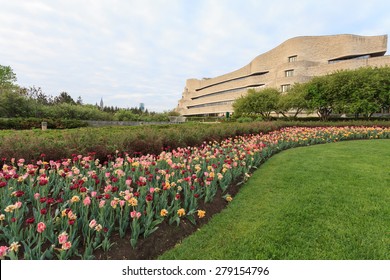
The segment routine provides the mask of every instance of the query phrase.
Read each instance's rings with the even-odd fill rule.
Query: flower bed
[[[390,129],[378,127],[290,127],[264,134],[250,135],[227,139],[221,142],[209,142],[197,147],[178,148],[170,152],[163,152],[157,156],[148,155],[136,157],[118,153],[110,161],[102,163],[91,152],[88,156],[74,155],[69,159],[45,161],[44,154],[39,162],[27,163],[23,159],[4,161],[0,174],[0,257],[14,259],[67,259],[74,258],[91,259],[98,250],[109,251],[113,243],[111,238],[115,234],[128,239],[128,246],[137,247],[138,239],[146,239],[155,232],[163,222],[174,226],[186,222],[195,224],[209,215],[203,206],[219,199],[231,201],[232,197],[227,191],[228,187],[241,178],[248,178],[251,171],[275,153],[288,148],[345,140],[360,139],[390,138]]]

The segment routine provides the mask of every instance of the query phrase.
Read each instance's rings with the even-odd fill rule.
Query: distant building
[[[143,111],[145,110],[145,106],[144,103],[140,103],[139,108],[142,112]]]
[[[102,97],[100,101],[100,106],[99,106],[102,111],[104,109],[104,105]]]
[[[200,115],[220,115],[233,112],[232,105],[235,99],[247,93],[248,89],[259,89],[265,87],[279,88],[281,92],[286,92],[295,83],[300,83],[308,81],[313,77],[329,74],[337,70],[348,69],[354,69],[365,66],[379,66],[390,65],[390,56],[384,56],[387,50],[387,35],[378,36],[332,35],[330,36],[310,36],[296,37],[288,40],[271,50],[258,56],[247,65],[235,71],[217,77],[204,79],[188,79],[181,98],[178,103],[177,111],[183,116]]]

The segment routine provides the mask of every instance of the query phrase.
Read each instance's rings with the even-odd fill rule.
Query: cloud
[[[362,1],[338,1],[332,0],[324,2],[275,0],[271,2],[252,0],[235,1],[231,0],[218,0],[166,1],[162,0],[126,1],[122,0],[96,1],[57,0],[47,1],[32,0],[28,1],[17,0],[9,1],[0,0],[0,37],[2,41],[0,48],[1,65],[10,65],[17,75],[19,83],[24,86],[41,86],[46,93],[56,95],[65,90],[75,98],[82,96],[84,102],[94,104],[103,98],[106,105],[132,107],[142,102],[150,109],[161,111],[174,108],[180,98],[187,78],[213,77],[241,68],[257,56],[275,47],[291,37],[306,35],[323,35],[345,33],[368,35],[387,34],[390,29],[388,14],[389,4],[384,0]]]

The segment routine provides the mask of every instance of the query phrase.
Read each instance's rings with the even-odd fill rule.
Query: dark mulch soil
[[[178,227],[176,224],[170,225],[166,221],[159,225],[159,229],[146,239],[140,238],[135,249],[132,248],[130,244],[130,234],[127,234],[125,238],[119,238],[119,233],[113,233],[110,237],[110,241],[115,243],[108,252],[105,252],[100,249],[94,252],[95,258],[103,260],[124,260],[129,259],[140,260],[155,259],[166,251],[172,248],[186,237],[190,235],[211,219],[213,215],[222,211],[227,206],[228,202],[222,197],[223,195],[221,190],[219,189],[212,203],[199,202],[199,206],[198,209],[206,210],[206,216],[201,219],[196,218],[196,225],[193,224],[186,219],[182,219]],[[225,193],[229,193],[233,197],[238,193],[239,188],[243,185],[236,183],[243,179],[242,177],[233,184],[232,184]]]

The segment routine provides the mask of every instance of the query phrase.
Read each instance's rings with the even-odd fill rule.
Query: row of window
[[[332,64],[348,60],[353,60],[366,59],[370,58],[370,55],[362,55],[358,56],[353,56],[347,57],[331,60],[328,61],[328,64]]]
[[[259,72],[253,73],[249,75],[236,78],[231,79],[216,83],[203,87],[196,89],[196,91],[198,91],[211,87],[222,84],[227,83],[232,81],[236,81],[244,79],[250,77],[264,75],[268,73],[270,71],[261,71],[263,72]]]
[[[230,100],[226,101],[214,102],[202,104],[191,106],[187,106],[187,109],[198,108],[213,106],[224,105],[229,105],[233,103],[235,101],[233,100]],[[291,87],[291,84],[284,84],[282,85],[281,86],[281,92],[284,93],[289,91]],[[194,97],[193,99],[195,99]]]
[[[249,77],[263,75],[269,73],[269,71],[262,71],[264,72],[259,72],[253,73],[249,75],[241,77],[231,79],[216,83],[200,88],[196,89],[196,91],[199,91],[213,86],[218,85],[229,82],[241,80]],[[232,92],[240,90],[244,88],[243,86],[243,88],[239,88],[230,90],[222,91],[211,94],[205,95],[203,96],[217,95],[229,92]],[[290,69],[285,71],[285,77],[292,77],[294,74],[294,70],[292,69]],[[297,55],[293,55],[288,57],[288,62],[293,62],[297,61]],[[196,97],[191,99],[195,99],[203,97],[202,95],[201,97]],[[187,89],[186,89],[187,91],[189,90]]]
[[[213,96],[216,96],[228,93],[237,92],[244,90],[250,89],[251,88],[255,88],[263,86],[265,84],[254,84],[256,85],[252,85],[244,87],[237,88],[226,90],[221,91],[208,94],[206,94],[201,96],[190,98],[193,100],[195,100],[201,98]]]
[[[226,101],[214,102],[202,104],[191,106],[187,106],[187,109],[200,108],[214,106],[225,105],[229,105],[233,104],[234,100],[228,100]]]
[[[226,90],[221,91],[203,95],[198,97],[190,98],[193,100],[206,97],[222,95],[223,94],[241,91],[245,89],[256,88],[263,86],[265,85],[263,84],[256,84],[258,85],[253,85],[249,86]],[[263,75],[268,73],[268,71],[264,72],[259,72],[246,76],[232,79],[217,83],[200,88],[196,89],[196,91],[202,90],[213,86],[233,81],[244,79],[251,76]],[[294,76],[294,69],[288,69],[290,70],[285,70],[285,77],[290,77]],[[290,84],[286,84],[281,86],[281,90],[282,92],[286,92],[290,89],[291,85]],[[288,57],[288,62],[293,62],[297,61],[297,55],[293,55]],[[202,105],[191,106],[187,108],[194,108],[203,107],[207,105],[206,103]],[[208,103],[208,104],[212,104],[213,103]],[[209,106],[213,106],[215,105],[211,105]]]

